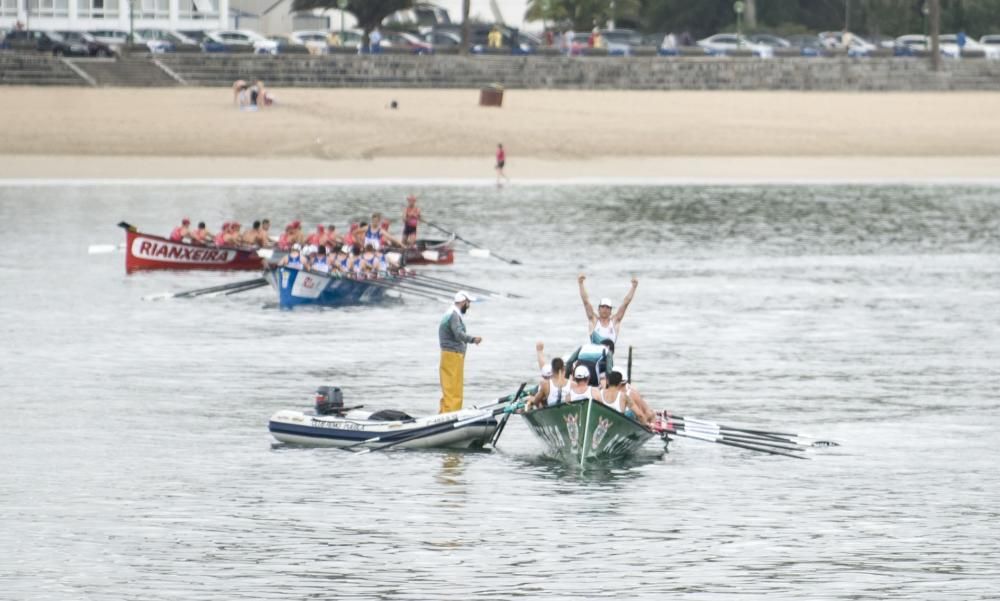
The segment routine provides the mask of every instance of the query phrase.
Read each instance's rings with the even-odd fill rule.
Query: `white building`
[[[131,21],[135,29],[153,28],[175,30],[199,30],[224,29],[228,27],[229,0],[134,0],[134,4],[128,0],[0,0],[0,29],[11,30],[19,22],[26,28],[44,30],[81,30],[114,29],[129,30]]]

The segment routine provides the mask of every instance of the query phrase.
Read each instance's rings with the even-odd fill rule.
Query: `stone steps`
[[[118,58],[116,59],[89,59],[73,61],[74,65],[92,77],[99,87],[162,87],[177,86],[177,82],[150,60],[145,58]]]

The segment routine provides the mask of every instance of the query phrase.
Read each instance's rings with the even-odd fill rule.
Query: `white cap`
[[[578,365],[575,369],[574,374],[574,378],[590,378],[590,371],[588,367],[584,365]]]
[[[473,299],[464,291],[460,291],[455,294],[454,299],[454,303],[458,303],[466,301],[470,301]]]
[[[297,250],[301,250],[301,246],[299,243],[295,243],[292,245],[292,249]]]
[[[544,365],[541,369],[541,376],[544,378],[550,377],[553,375],[553,371],[551,365]]]
[[[599,307],[602,306],[612,307],[614,306],[611,299],[607,297],[605,297],[600,300]]]

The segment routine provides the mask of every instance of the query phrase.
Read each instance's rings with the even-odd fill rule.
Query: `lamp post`
[[[615,0],[610,0],[610,14],[609,29],[614,30],[615,28],[615,20],[616,4]]]
[[[128,4],[129,6],[129,29],[128,44],[131,45],[134,43],[134,0],[129,0]]]
[[[338,6],[340,9],[341,14],[340,25],[340,32],[341,46],[345,45],[344,35],[345,35],[344,17],[344,13],[349,4],[349,0],[338,0]]]
[[[927,37],[928,33],[928,17],[930,10],[928,3],[925,1],[922,6],[921,10],[923,17],[923,26],[925,38]]]
[[[742,28],[742,16],[745,7],[743,0],[736,0],[733,5],[733,9],[737,16],[737,46],[742,47],[742,36],[741,32]]]

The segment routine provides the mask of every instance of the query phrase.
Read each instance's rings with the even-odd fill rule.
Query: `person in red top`
[[[504,173],[505,161],[505,152],[501,143],[498,143],[497,147],[495,168],[497,173],[497,185],[501,186],[501,178],[507,181],[510,181]]]
[[[407,205],[404,211],[403,218],[404,222],[403,237],[403,243],[407,246],[412,246],[416,242],[418,224],[421,220],[421,213],[419,207],[416,206],[417,198],[414,194],[407,195]]]
[[[307,241],[308,244],[317,247],[324,244],[326,240],[326,235],[324,226],[320,224],[316,226],[316,231],[308,236]]]
[[[307,243],[306,236],[301,228],[301,221],[296,220],[290,223],[292,229],[289,231],[289,238],[293,244],[297,243],[304,246]]]
[[[180,242],[191,239],[191,233],[189,229],[190,221],[188,218],[184,218],[181,225],[173,229],[170,235],[170,240],[176,242]]]
[[[284,251],[289,251],[291,248],[293,243],[291,238],[292,226],[291,224],[288,224],[285,229],[283,233],[279,237],[277,244],[278,249]]]
[[[219,233],[215,235],[214,242],[216,246],[226,246],[226,235],[229,230],[230,226],[230,222],[224,222],[221,227]]]

